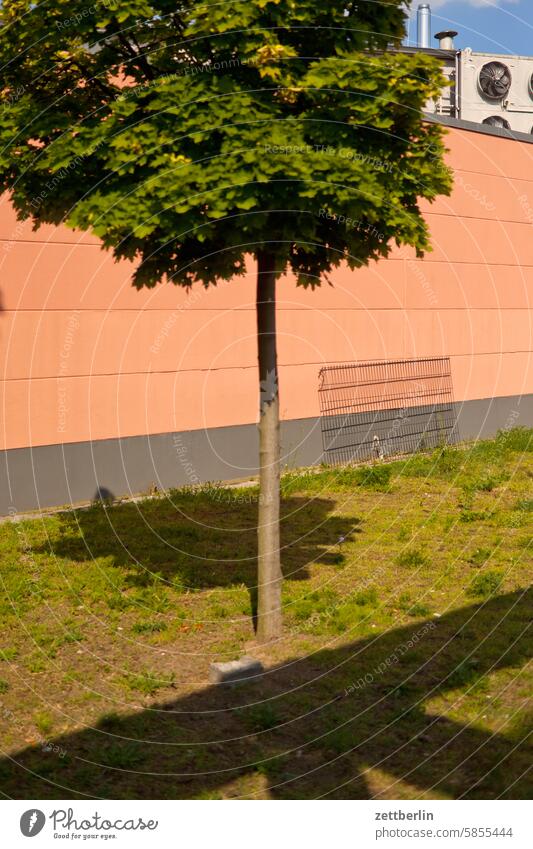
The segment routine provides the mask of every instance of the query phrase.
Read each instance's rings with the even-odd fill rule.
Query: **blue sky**
[[[432,36],[440,30],[454,29],[460,32],[455,44],[460,48],[469,47],[476,51],[507,54],[533,55],[533,0],[427,0],[432,8]],[[412,0],[410,31],[410,43],[416,43],[416,11],[420,0]],[[432,39],[436,47],[437,42]]]

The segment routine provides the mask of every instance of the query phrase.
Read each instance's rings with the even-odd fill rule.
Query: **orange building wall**
[[[257,414],[257,381],[254,304],[255,269],[250,267],[248,276],[206,291],[200,287],[188,293],[169,284],[139,293],[131,287],[129,263],[116,264],[92,236],[50,226],[33,233],[30,224],[17,222],[6,196],[0,203],[0,448],[6,449],[255,423]],[[533,394],[533,144],[453,128],[448,135],[449,161],[457,177],[453,196],[424,207],[435,249],[422,262],[406,249],[396,250],[391,258],[354,273],[344,269],[333,274],[333,284],[312,292],[298,289],[289,277],[279,282],[279,350],[282,418],[298,419],[318,416],[318,370],[326,363],[361,359],[439,355],[451,356],[456,401]]]

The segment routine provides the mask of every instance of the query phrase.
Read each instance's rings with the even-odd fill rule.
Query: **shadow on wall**
[[[115,501],[115,497],[111,490],[103,486],[98,486],[96,491],[93,497],[93,501],[97,503],[105,503],[110,505]]]
[[[32,746],[0,762],[3,794],[15,798],[216,798],[233,782],[233,795],[249,795],[259,788],[272,798],[342,798],[399,797],[399,780],[410,797],[495,798],[530,798],[533,789],[530,777],[532,759],[527,747],[528,729],[510,710],[509,724],[492,735],[478,726],[480,716],[491,713],[483,685],[491,671],[507,669],[514,679],[531,656],[530,618],[533,592],[523,591],[494,598],[483,604],[457,610],[439,619],[395,629],[379,636],[293,660],[269,670],[255,683],[235,688],[215,687],[126,716],[102,718],[95,727],[54,739],[48,745],[65,753],[60,758]],[[459,722],[456,687],[469,694],[468,722]],[[422,635],[396,662],[386,663],[408,644],[415,632]]]

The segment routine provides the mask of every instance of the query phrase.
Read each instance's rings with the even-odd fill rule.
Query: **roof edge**
[[[423,113],[424,120],[467,131],[472,132],[495,136],[513,141],[519,141],[533,144],[533,136],[532,134],[515,131],[511,129],[501,128],[442,115],[437,115],[430,113]]]

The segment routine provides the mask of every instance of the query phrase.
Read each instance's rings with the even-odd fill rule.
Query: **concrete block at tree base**
[[[210,682],[215,684],[243,682],[247,680],[252,680],[263,673],[264,668],[261,662],[249,656],[244,656],[238,660],[222,663],[211,663],[210,667],[209,676]]]

